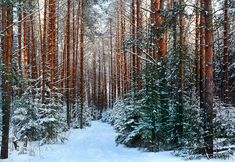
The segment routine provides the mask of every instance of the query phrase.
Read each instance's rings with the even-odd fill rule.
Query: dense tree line
[[[212,159],[215,150],[218,150],[218,143],[213,142],[222,136],[222,129],[220,121],[215,122],[219,115],[217,115],[218,111],[224,111],[216,106],[218,102],[222,102],[222,107],[229,107],[234,104],[233,99],[234,88],[233,65],[234,51],[232,45],[234,33],[232,26],[234,22],[233,16],[228,16],[229,10],[231,15],[234,11],[233,2],[225,1],[194,1],[189,2],[181,1],[156,1],[133,0],[131,1],[120,1],[118,9],[119,13],[117,20],[117,35],[116,39],[117,57],[116,65],[117,72],[115,76],[119,83],[113,82],[119,92],[117,93],[118,99],[124,101],[124,105],[117,104],[112,112],[111,123],[116,123],[114,124],[119,134],[115,142],[132,147],[140,147],[152,151],[167,150],[171,149],[185,151],[190,154],[203,154]],[[130,62],[129,67],[128,81],[127,82],[125,61]],[[229,137],[225,135],[229,142],[234,135],[230,134]],[[121,46],[119,41],[123,42],[123,35],[127,36],[124,42]],[[121,121],[114,117],[120,115],[122,119]],[[123,106],[124,111],[117,108]],[[229,132],[231,127],[224,131]],[[217,6],[214,11],[213,6]],[[128,92],[126,87],[130,87]],[[221,132],[215,134],[214,131]],[[126,23],[125,27],[121,26]]]

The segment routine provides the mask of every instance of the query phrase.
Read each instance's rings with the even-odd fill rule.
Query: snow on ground
[[[26,154],[20,154],[16,151],[11,152],[10,159],[1,161],[2,162],[181,162],[185,161],[182,158],[173,156],[170,152],[160,152],[158,153],[142,152],[137,149],[131,148],[127,148],[121,145],[117,146],[115,143],[115,138],[116,134],[111,126],[107,124],[96,121],[93,122],[91,127],[81,130],[72,130],[69,133],[68,141],[64,144],[47,145],[40,147],[36,144],[32,144],[29,148],[30,153]],[[208,161],[207,159],[201,160],[192,160],[189,162],[234,162],[235,158],[228,160],[218,160],[216,159]]]

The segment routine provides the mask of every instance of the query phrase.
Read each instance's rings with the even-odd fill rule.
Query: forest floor
[[[37,143],[30,143],[27,154],[20,154],[20,151],[11,151],[10,158],[7,160],[0,160],[2,162],[181,162],[185,161],[183,158],[172,155],[172,152],[159,152],[157,153],[143,152],[137,149],[131,148],[127,148],[122,145],[116,145],[115,140],[116,133],[110,125],[103,123],[99,121],[95,121],[91,123],[92,126],[82,130],[78,129],[72,130],[67,134],[69,140],[64,143],[66,144],[59,144],[39,146]],[[223,160],[215,159],[209,161],[211,162],[234,162],[235,158],[228,160]],[[200,160],[192,160],[189,162],[208,162],[208,159],[202,159]]]

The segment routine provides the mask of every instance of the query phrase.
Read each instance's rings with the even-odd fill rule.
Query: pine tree
[[[214,85],[213,81],[214,77],[213,72],[213,32],[212,13],[212,4],[211,0],[207,0],[209,1],[204,1],[204,8],[203,8],[205,12],[205,51],[206,55],[205,64],[206,62],[205,75],[206,79],[205,80],[205,97],[204,116],[204,132],[205,152],[208,156],[210,158],[214,157],[213,156],[213,93]]]
[[[229,82],[228,75],[228,67],[229,59],[228,61],[229,56],[228,51],[228,1],[226,0],[224,0],[224,33],[223,38],[224,36],[223,42],[224,40],[223,45],[224,45],[223,54],[223,81],[222,92],[224,96],[222,96],[222,98],[224,102],[228,102],[228,94],[229,90],[228,87],[229,85],[228,80]]]
[[[67,61],[65,65],[65,57],[64,60],[64,67],[65,73],[63,74],[67,77],[63,77],[65,78],[65,93],[66,98],[67,114],[67,123],[70,128],[71,118],[71,113],[70,92],[70,76],[71,78],[70,73],[70,15],[71,1],[69,0],[67,0],[67,16],[66,33],[66,39],[67,37],[66,44],[66,57]]]
[[[13,42],[13,25],[12,27],[13,21],[13,3],[8,1],[2,0],[2,8],[1,6],[2,12],[2,26],[3,36],[1,42],[2,58],[1,58],[4,65],[3,70],[4,72],[2,76],[3,82],[2,86],[3,90],[2,99],[3,104],[2,107],[2,134],[1,155],[1,159],[7,159],[8,157],[8,147],[10,123],[10,117],[12,97],[12,62]]]
[[[80,121],[79,126],[81,130],[83,127],[83,119],[84,103],[84,86],[83,88],[84,84],[84,41],[85,25],[85,21],[84,23],[85,19],[84,17],[85,11],[84,12],[85,8],[85,4],[84,0],[82,0],[81,3],[81,20],[80,37],[80,110],[79,115]]]
[[[46,45],[47,39],[47,0],[45,0],[44,3],[44,17],[43,32],[43,42],[42,47],[44,47],[40,50],[42,50],[42,56],[41,54],[42,58],[42,102],[43,104],[45,100],[46,86],[46,64],[47,56],[46,58],[47,47],[47,43]]]

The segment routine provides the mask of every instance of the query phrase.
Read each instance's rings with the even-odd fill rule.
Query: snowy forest
[[[64,162],[72,161],[81,162],[145,162],[168,161],[181,162],[182,159],[203,161],[209,159],[213,162],[224,159],[228,162],[232,162],[235,158],[234,154],[235,148],[235,0],[230,0],[0,0],[0,127],[0,142],[1,152],[0,157],[5,162],[53,161]]]

